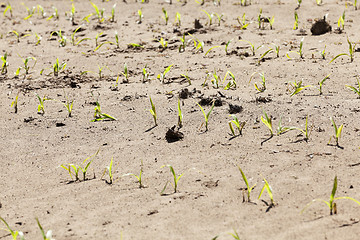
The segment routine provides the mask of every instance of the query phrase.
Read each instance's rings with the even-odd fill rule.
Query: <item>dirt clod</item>
[[[326,22],[325,18],[323,19],[318,20],[312,25],[311,30],[312,35],[321,35],[331,31],[332,29],[332,28],[328,22]]]
[[[230,114],[234,114],[239,113],[243,111],[243,107],[239,105],[234,105],[236,104],[232,105],[234,104],[229,104],[229,112]]]
[[[167,133],[166,131],[166,135],[165,137],[166,139],[169,143],[178,141],[184,138],[184,134],[181,132],[175,129],[177,127],[175,126],[171,127],[173,128],[168,129]]]

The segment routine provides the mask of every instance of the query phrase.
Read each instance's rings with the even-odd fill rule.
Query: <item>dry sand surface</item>
[[[27,239],[43,239],[35,218],[39,220],[46,233],[50,228],[56,240],[108,239],[234,239],[235,230],[241,239],[358,239],[360,232],[360,205],[348,199],[336,200],[337,215],[330,215],[329,207],[323,202],[316,202],[300,214],[301,210],[315,198],[329,201],[335,176],[338,178],[336,197],[348,196],[360,200],[360,138],[359,97],[346,84],[358,88],[360,57],[358,43],[360,39],[360,11],[344,1],[326,0],[318,6],[315,0],[305,0],[297,10],[299,21],[297,30],[293,30],[297,0],[253,0],[250,6],[241,6],[238,0],[209,1],[188,0],[187,4],[174,0],[172,4],[159,0],[142,3],[134,1],[94,0],[99,9],[104,8],[103,21],[94,14],[87,21],[83,18],[96,11],[89,1],[74,0],[75,13],[71,22],[71,0],[11,0],[12,16],[9,9],[5,14],[6,2],[0,7],[0,55],[7,53],[8,71],[0,76],[1,117],[0,122],[1,133],[0,216],[15,230],[22,231]],[[331,32],[316,37],[309,30],[316,19],[322,19],[325,15],[332,28]],[[166,138],[167,131],[178,124],[178,97],[184,120],[178,134],[183,138],[178,141]],[[228,122],[232,120],[231,113],[245,124],[241,135],[232,136]],[[243,170],[251,186],[256,184],[249,202],[242,200],[247,188],[238,167]],[[306,129],[306,118],[310,135],[308,141],[299,129],[277,134],[280,120],[284,131],[288,127]],[[101,107],[101,114],[107,114],[117,119],[93,121],[97,101]],[[207,114],[214,99],[216,104],[210,115],[206,132],[203,113],[197,103],[201,103]],[[259,29],[257,20],[261,8],[264,21],[274,16],[273,30],[267,22]],[[330,117],[343,129],[337,145],[334,137],[335,133]],[[12,239],[4,223],[0,221],[0,239]],[[348,39],[354,47],[353,62],[347,54],[329,63],[338,54],[349,53]],[[274,137],[261,119],[265,112],[272,121]],[[172,165],[177,177],[182,174],[174,194],[173,177],[167,164]],[[53,67],[57,59],[67,66],[55,77]],[[266,189],[258,198],[264,184],[264,177],[272,189],[274,206]],[[79,170],[79,181],[64,168],[70,164]],[[38,113],[39,100],[36,95],[50,99],[44,102],[44,113]],[[337,31],[338,20],[345,10],[344,31]],[[312,85],[292,96],[294,85],[302,82],[302,86]],[[151,113],[150,96],[156,108],[157,122],[156,128]],[[142,189],[136,178],[126,173],[139,174],[142,168]],[[73,101],[73,110],[70,118],[64,103]],[[10,106],[18,93],[18,113]],[[275,46],[280,47],[279,58],[273,49],[261,59],[262,55]],[[30,70],[26,75],[23,62],[28,56]],[[318,83],[329,74],[320,94]],[[59,18],[47,19],[54,11],[57,7]],[[169,20],[166,26],[162,7],[168,12]],[[171,65],[163,80],[156,78]],[[297,53],[303,39],[303,59]],[[159,42],[161,38],[169,44],[164,50]],[[248,27],[241,30],[243,13]],[[115,2],[115,19],[111,21],[111,10]],[[264,90],[259,73],[263,73],[266,81]],[[194,19],[199,19],[202,26],[195,29]],[[91,161],[84,180],[82,170]],[[108,168],[112,159],[112,185]],[[28,19],[26,7],[35,11]],[[124,75],[124,63],[128,69],[128,82]],[[186,47],[179,50],[184,34]],[[228,70],[234,75],[236,85],[229,74],[224,78]],[[194,42],[203,44],[203,49],[194,47]],[[213,16],[212,25],[204,10]],[[141,8],[143,17],[140,24],[138,12]],[[247,40],[254,44],[254,56]],[[176,19],[177,11],[181,17],[181,26]],[[46,16],[42,17],[39,5],[43,7]],[[115,31],[119,38],[118,47],[115,42]],[[60,34],[66,37],[62,45]],[[325,49],[325,59],[319,54]],[[142,76],[145,66],[148,76]],[[38,45],[36,34],[42,38]],[[96,35],[100,48],[96,49]],[[224,49],[229,40],[228,53]],[[21,67],[19,77],[14,74]],[[222,15],[220,23],[216,14]],[[92,159],[86,159],[99,151]],[[220,76],[217,83],[214,75]]]

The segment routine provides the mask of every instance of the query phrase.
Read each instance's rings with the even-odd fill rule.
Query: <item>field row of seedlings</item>
[[[124,230],[124,239],[135,237],[140,227],[140,237],[151,235],[158,238],[159,227],[153,217],[165,225],[178,222],[175,212],[191,226],[192,217],[182,215],[181,209],[189,207],[200,215],[194,218],[200,226],[191,228],[189,233],[183,233],[183,225],[174,229],[174,239],[196,233],[195,239],[202,235],[197,232],[218,226],[218,210],[210,204],[217,201],[224,210],[223,218],[228,219],[236,212],[261,225],[272,219],[266,217],[256,222],[259,217],[273,212],[278,215],[272,226],[284,221],[287,228],[300,223],[295,213],[317,217],[313,203],[320,202],[326,205],[330,215],[338,215],[338,200],[344,199],[360,205],[355,191],[349,197],[343,189],[340,197],[336,196],[339,175],[347,183],[353,179],[346,167],[355,168],[357,164],[337,162],[338,155],[348,157],[353,162],[358,154],[357,102],[360,97],[360,77],[357,71],[360,36],[355,33],[358,1],[337,3],[322,1],[283,3],[279,1],[260,2],[243,0],[226,2],[218,0],[186,1],[65,1],[20,3],[16,1],[2,4],[1,61],[0,65],[2,93],[8,100],[1,109],[7,115],[2,122],[4,132],[10,133],[9,128],[16,129],[4,145],[9,149],[22,137],[35,136],[22,151],[11,150],[24,158],[32,155],[28,152],[36,152],[33,162],[16,165],[23,173],[28,171],[26,167],[42,166],[41,174],[48,174],[48,181],[39,187],[36,181],[45,181],[37,172],[30,182],[41,192],[49,191],[49,196],[40,200],[55,205],[38,219],[51,219],[56,239],[87,239],[88,226],[82,226],[88,217],[85,212],[79,217],[56,205],[65,200],[56,191],[62,192],[68,188],[85,195],[84,200],[93,209],[104,205],[103,211],[91,212],[92,218],[107,219],[94,230],[97,239],[104,232],[114,234]],[[10,216],[0,198],[0,220],[12,239],[25,239],[41,235],[44,240],[53,239],[51,230],[46,232],[36,217],[39,233],[26,224],[25,231],[18,231],[22,224],[14,225]],[[205,237],[241,239],[254,230],[235,227],[237,221],[227,220],[225,228],[215,228]],[[321,172],[318,190],[331,181],[332,188],[320,192],[330,192],[329,199],[318,199],[318,192],[305,194],[317,172]],[[324,163],[314,163],[313,156],[331,156],[331,167],[324,170]],[[75,223],[61,215],[58,226],[52,212],[71,215]],[[73,149],[85,145],[86,159],[78,162],[80,150]],[[95,189],[110,197],[99,204]],[[69,209],[78,209],[78,200],[74,193]],[[212,222],[202,222],[204,210],[209,210]],[[328,11],[323,9],[328,6],[339,11],[323,18]],[[4,149],[5,166],[12,154]],[[324,14],[319,16],[310,16],[317,7]],[[123,219],[113,220],[119,213],[128,215]],[[235,178],[241,187],[233,191]],[[277,153],[285,163],[275,162]],[[176,219],[169,217],[166,211],[174,213]],[[20,204],[19,200],[7,193],[13,201]],[[181,199],[186,204],[174,206]],[[126,182],[130,177],[138,184]],[[359,222],[350,218],[351,226]],[[281,236],[279,226],[274,234]],[[289,181],[286,174],[295,174]],[[130,204],[124,196],[134,199]],[[284,234],[281,239],[289,238],[290,234]],[[112,212],[103,218],[104,211]],[[74,233],[78,229],[87,234]],[[105,229],[108,224],[115,230]],[[150,209],[143,201],[152,204]],[[185,180],[188,185],[179,185]],[[92,155],[87,153],[99,149]],[[61,227],[70,229],[62,232]],[[288,161],[294,157],[294,164]]]

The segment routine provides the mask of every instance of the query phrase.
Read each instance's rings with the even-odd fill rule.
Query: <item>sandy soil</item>
[[[346,85],[356,86],[360,59],[357,46],[352,63],[347,55],[330,62],[337,54],[348,53],[347,37],[354,43],[360,40],[360,13],[343,1],[326,0],[318,7],[315,1],[304,1],[298,11],[299,29],[293,30],[296,1],[254,1],[248,6],[241,6],[238,0],[221,1],[221,6],[214,6],[213,0],[201,5],[192,0],[185,5],[175,0],[172,5],[160,0],[143,3],[116,1],[115,22],[108,21],[114,1],[93,1],[100,9],[105,8],[105,21],[99,23],[95,16],[89,17],[89,23],[82,19],[95,11],[88,1],[74,0],[75,12],[74,25],[69,21],[71,2],[64,0],[24,2],[28,9],[41,4],[47,14],[44,19],[36,10],[28,20],[25,5],[12,0],[13,18],[9,11],[3,16],[6,4],[1,7],[0,54],[8,53],[8,73],[0,76],[1,135],[0,214],[14,230],[23,231],[26,239],[42,239],[35,218],[39,220],[46,231],[51,229],[55,239],[212,239],[234,239],[229,233],[237,232],[242,239],[357,239],[359,235],[360,206],[349,200],[337,200],[337,214],[330,216],[328,207],[323,202],[316,202],[300,215],[301,210],[313,199],[329,200],[334,178],[338,176],[337,197],[348,196],[360,200],[359,155],[360,137],[359,98]],[[166,140],[166,131],[178,123],[178,98],[185,88],[191,93],[180,101],[183,115],[182,140],[173,142]],[[84,160],[99,151],[87,170],[86,181],[75,181],[61,165],[85,166]],[[232,137],[228,123],[231,119],[229,104],[241,106],[241,111],[235,114],[240,121],[246,123],[241,136]],[[322,19],[326,13],[333,32],[318,36],[311,35],[310,28],[316,18]],[[202,125],[204,117],[196,102],[219,99],[209,118],[208,131]],[[306,116],[311,133],[307,142],[298,129],[276,135],[280,118],[283,126],[305,128]],[[118,120],[92,122],[96,100],[100,103],[102,112],[113,116]],[[257,184],[251,193],[251,203],[243,202],[243,192],[246,187],[238,167],[244,171],[251,185]],[[161,193],[167,181],[174,181],[167,164],[171,164],[177,175],[184,174],[179,181],[176,194],[171,184]],[[257,20],[260,8],[264,17],[275,17],[272,31],[267,23],[259,30]],[[262,84],[259,74],[249,83],[253,72],[263,73],[266,78],[266,91],[259,93],[252,84]],[[270,198],[266,191],[258,200],[265,178],[272,189],[275,206],[269,208]],[[333,138],[334,132],[330,117],[344,128],[337,147]],[[50,72],[57,58],[68,65],[57,77]],[[30,73],[21,68],[20,77],[13,74],[23,63],[21,58],[34,57],[37,61],[30,60]],[[272,120],[275,135],[269,139],[271,131],[261,122],[264,110]],[[295,81],[311,86],[291,97],[291,85]],[[236,88],[224,89],[231,78],[221,81],[228,70],[236,76]],[[45,114],[37,114],[38,100],[36,94],[50,98],[44,104]],[[344,10],[346,14],[344,31],[339,34],[334,31]],[[222,77],[218,87],[211,83],[212,76],[205,82],[208,72],[215,72]],[[210,27],[206,14],[202,10],[223,15],[220,26],[216,15]],[[154,101],[158,117],[158,126],[154,127],[149,96]],[[244,12],[250,25],[242,31],[237,20]],[[279,58],[274,51],[266,55],[264,61],[259,58],[274,44],[280,46]],[[81,26],[74,38],[91,38],[73,46],[70,35]],[[59,46],[59,37],[51,32],[60,30],[67,39],[66,46]],[[71,118],[64,106],[66,95],[74,104]],[[185,38],[189,45],[179,54],[180,36],[190,32]],[[304,57],[300,59],[297,53],[289,53],[293,60],[285,56],[290,51],[298,51],[302,37]],[[192,48],[194,38],[204,42],[204,52]],[[144,188],[140,188],[136,178],[125,173],[139,174],[141,167]],[[173,63],[163,83],[156,76]],[[112,158],[114,183],[110,184],[107,169]],[[250,41],[257,47],[263,45],[253,56],[248,43],[239,39]],[[9,107],[19,91],[18,112]],[[58,9],[59,19],[45,19],[53,13],[52,5]],[[330,78],[324,82],[320,96],[318,82],[330,73]],[[8,232],[0,230],[0,239],[13,239]],[[98,43],[105,43],[95,52],[95,36],[101,33]],[[167,9],[170,21],[165,25],[162,8]],[[143,81],[142,69],[146,66],[150,80]],[[194,31],[194,19],[199,19],[203,27]],[[181,27],[175,24],[176,11],[181,14]],[[122,74],[126,62],[129,72],[129,82]],[[115,42],[115,30],[119,36],[119,47],[105,42]],[[164,51],[159,42],[161,37],[169,43]],[[137,24],[139,8],[143,14],[142,24]],[[225,44],[232,39],[228,49],[229,54],[225,54]],[[141,48],[128,47],[130,43],[141,44]],[[43,38],[37,46],[35,33]],[[319,54],[326,47],[326,59]],[[181,75],[187,73],[192,85]],[[100,80],[98,67],[104,67]],[[22,37],[17,41],[13,30]],[[203,107],[207,113],[210,105]]]

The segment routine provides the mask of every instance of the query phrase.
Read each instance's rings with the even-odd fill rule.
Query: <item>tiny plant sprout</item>
[[[115,22],[115,13],[116,3],[115,3],[112,8],[111,13],[110,22]]]
[[[1,70],[1,74],[3,75],[7,74],[8,70],[9,62],[8,64],[7,57],[7,53],[5,52],[6,53],[2,56],[0,56],[0,58],[2,61]]]
[[[103,15],[104,9],[100,10],[97,5],[93,4],[95,3],[90,2],[93,7],[95,11],[96,16],[97,14],[98,22],[101,23],[104,21]]]
[[[276,53],[276,57],[279,58],[279,56],[280,46],[278,45],[273,44],[274,46],[274,48],[272,49],[274,49]]]
[[[290,53],[294,53],[298,54],[301,59],[305,58],[304,57],[303,47],[304,37],[303,37],[300,42],[299,49],[299,51],[289,51],[286,55],[288,59],[294,59],[290,57],[289,54]]]
[[[234,233],[229,233],[229,235],[230,235],[236,240],[240,240],[240,236],[239,235],[235,229],[233,229]],[[241,0],[243,3],[243,1],[246,2],[246,0]],[[216,238],[218,237],[214,238],[214,239],[218,239]]]
[[[357,88],[353,86],[349,85],[346,85],[346,87],[350,89],[352,91],[358,95],[357,97],[360,98],[360,82],[358,76],[357,79]]]
[[[98,151],[94,154],[90,156],[83,161],[81,165],[69,164],[62,164],[61,167],[65,169],[69,174],[72,180],[74,175],[75,179],[74,181],[81,181],[79,177],[79,171],[80,169],[83,174],[83,181],[86,181],[87,179],[86,175],[89,167],[90,167],[90,165],[93,161],[99,152],[100,150],[99,148]]]
[[[10,14],[10,20],[13,16],[13,10],[10,4],[11,3],[7,3],[7,5],[3,13],[3,16],[6,16],[6,13],[9,12]]]
[[[35,46],[39,45],[41,43],[42,37],[36,33],[35,32],[36,41]]]
[[[215,100],[214,99],[211,107],[208,113],[205,113],[205,112],[201,105],[198,102],[197,104],[200,108],[204,116],[204,123],[201,124],[200,128],[202,127],[205,122],[205,132],[209,131],[208,130],[208,123],[210,115],[214,108],[215,104]]]
[[[12,100],[11,107],[14,107],[14,112],[17,113],[18,111],[18,99],[20,91],[19,90],[14,100],[13,102]]]
[[[319,88],[317,88],[319,92],[320,96],[321,95],[323,94],[322,87],[327,79],[329,79],[329,76],[332,74],[328,74],[328,75],[318,82]]]
[[[162,11],[164,15],[164,16],[161,17],[165,20],[165,25],[169,24],[168,23],[169,17],[167,12],[164,7],[163,9],[162,7]]]
[[[258,86],[257,83],[254,83],[254,87],[255,87],[257,91],[262,92],[264,92],[266,89],[266,79],[264,75],[264,73],[260,73],[254,72],[251,76],[249,82],[251,82],[251,81],[254,77],[255,74],[259,74],[259,77],[260,75],[262,81],[261,86]]]
[[[159,43],[161,44],[161,48],[163,52],[167,47],[168,45],[168,43],[165,39],[164,41],[164,38],[161,37],[161,40],[160,38]]]
[[[182,128],[183,124],[183,114],[181,108],[181,103],[179,98],[178,101],[178,127],[179,129]]]
[[[228,71],[227,70],[227,74],[226,72],[224,79],[223,78],[223,83],[228,75],[229,75],[231,79],[230,80],[228,83],[224,88],[224,90],[228,90],[232,88],[235,89],[237,85],[236,82],[235,76],[232,72]]]
[[[44,230],[43,228],[38,219],[39,218],[36,218],[37,224],[41,232],[43,240],[55,240],[52,236],[52,230],[48,230],[46,233],[46,235]]]
[[[20,236],[20,240],[23,240],[24,239],[23,234],[22,232],[13,230],[8,224],[1,216],[0,219],[5,225],[6,227],[7,228],[3,230],[5,230],[9,232],[10,232],[11,235],[13,240],[17,240],[17,236]]]
[[[225,45],[225,51],[226,55],[227,55],[231,54],[228,52],[228,48],[230,44],[233,39],[230,39]]]
[[[250,23],[251,22],[246,23],[245,12],[242,17],[243,18],[237,17],[237,20],[240,26],[240,30],[246,30]]]
[[[259,13],[257,18],[258,24],[258,28],[261,29],[262,17],[262,8],[260,8]]]
[[[231,132],[234,137],[237,136],[235,133],[235,131],[232,124],[234,124],[238,130],[239,133],[237,134],[240,135],[242,135],[242,131],[246,123],[247,122],[242,122],[240,123],[238,119],[235,115],[229,115],[234,119],[228,122],[229,126]]]
[[[247,179],[244,173],[240,167],[239,165],[238,168],[246,185],[247,195],[247,202],[251,202],[250,195],[252,190],[255,188],[256,184],[251,187],[250,187]],[[246,202],[245,197],[245,193],[244,195],[245,190],[244,188],[243,193],[243,202]]]
[[[120,48],[119,43],[119,38],[118,33],[119,32],[115,31],[115,42],[118,49]]]
[[[101,180],[106,173],[107,172],[108,172],[109,180],[106,180],[105,178],[105,182],[110,185],[114,183],[117,179],[114,179],[113,172],[113,158],[112,156],[109,166],[106,167],[102,175]]]
[[[338,28],[341,32],[341,29],[344,30],[345,18],[345,10],[342,15],[339,17],[338,22]]]
[[[338,128],[333,118],[331,116],[330,119],[334,128],[335,135],[334,135],[336,142],[336,146],[339,147],[340,147],[339,142],[340,136],[341,138],[341,134],[343,127],[343,125],[342,125],[339,127]],[[331,136],[329,142],[329,144],[331,140]]]
[[[320,54],[323,60],[324,59],[325,61],[327,53],[326,52],[326,44],[324,48],[321,52],[320,50]]]
[[[294,23],[293,30],[297,30],[298,28],[298,15],[296,10],[294,13],[295,22]]]
[[[63,35],[61,29],[59,31],[55,31],[51,32],[50,36],[52,37],[55,33],[59,39],[58,42],[59,42],[59,46],[61,47],[65,47],[67,43],[67,39],[66,36]]]
[[[306,117],[305,128],[303,129],[295,127],[290,129],[291,130],[295,129],[296,130],[300,131],[304,136],[304,140],[307,142],[309,140],[311,131],[312,130],[312,126],[309,130],[308,117],[307,115]]]
[[[174,182],[173,185],[174,189],[174,193],[178,192],[177,191],[178,185],[178,183],[180,179],[184,174],[183,172],[181,175],[177,176],[173,167],[171,166],[173,165],[162,165],[164,166],[160,166],[162,167],[160,168],[169,167],[171,173],[173,177]],[[161,190],[161,195],[163,195],[169,182],[170,181],[167,181],[162,191]]]
[[[265,61],[265,56],[270,53],[274,51],[274,49],[270,47],[269,48],[269,49],[263,53],[260,57],[258,61],[258,63],[259,65],[264,58]]]
[[[124,174],[123,176],[134,176],[137,180],[139,184],[139,188],[143,188],[145,187],[142,182],[143,166],[143,161],[141,161],[140,171],[139,175],[138,175],[131,173]]]
[[[51,72],[47,75],[50,75],[52,73],[55,75],[53,76],[58,76],[59,72],[64,70],[67,64],[64,62],[63,61],[60,65],[59,63],[59,59],[57,58],[53,66],[52,67],[52,72]],[[45,68],[47,69],[43,69],[40,71],[40,75],[42,75],[45,70],[50,68]]]
[[[330,63],[334,61],[336,59],[341,56],[344,56],[345,55],[349,57],[351,62],[353,62],[354,58],[355,46],[356,48],[357,43],[352,43],[348,38],[347,40],[349,47],[349,53],[343,53],[339,54],[333,58],[330,62]]]
[[[71,117],[73,106],[74,100],[70,101],[64,90],[65,102],[66,103],[61,102],[66,108],[68,113],[68,117]]]
[[[320,6],[322,4],[322,0],[316,0],[317,5]]]
[[[275,19],[273,15],[272,18],[268,18],[268,19],[270,26],[271,31],[273,28],[273,26]]]
[[[217,13],[214,14],[217,16],[218,22],[218,26],[220,26],[222,19],[224,15],[222,13],[221,15]]]
[[[54,11],[53,14],[50,15],[47,19],[47,21],[52,19],[53,18],[56,20],[60,19],[59,18],[58,9],[56,7],[52,7]]]
[[[172,63],[171,65],[170,65],[165,69],[163,73],[158,74],[157,79],[158,79],[163,83],[165,83],[165,79],[166,75],[170,70],[173,65]]]
[[[142,8],[138,10],[138,21],[137,19],[136,23],[141,24],[142,22],[143,17]]]
[[[181,45],[179,47],[179,53],[184,52],[186,47],[185,34],[186,33],[184,33],[182,38],[179,37],[180,41],[181,41]]]
[[[37,94],[35,92],[35,94],[37,97],[39,101],[38,110],[38,114],[42,114],[42,116],[45,112],[44,106],[44,102],[47,100],[51,100],[45,96],[42,98]]]
[[[97,100],[96,102],[96,107],[94,109],[94,119],[90,121],[93,122],[95,122],[105,120],[113,120],[111,121],[117,120],[117,119],[113,117],[108,114],[102,112],[100,104]]]
[[[238,41],[243,41],[249,44],[250,46],[251,51],[253,56],[255,56],[256,51],[264,45],[261,45],[257,47],[254,47],[256,46],[249,41],[245,40],[240,40]]]
[[[210,27],[212,24],[212,20],[214,16],[214,15],[212,12],[211,14],[204,10],[200,10],[206,14],[209,20],[208,24],[209,24]]]
[[[287,127],[282,125],[282,118],[280,117],[279,123],[277,129],[277,135],[280,135],[290,130],[292,130],[292,129],[291,127]]]
[[[353,198],[349,197],[335,197],[336,192],[337,188],[337,176],[335,176],[332,190],[329,201],[321,200],[323,199],[314,199],[304,207],[304,209],[300,212],[302,213],[311,205],[315,202],[322,202],[326,204],[329,208],[330,212],[330,215],[337,214],[337,210],[336,203],[334,202],[335,200],[346,199],[351,200],[359,205],[360,205],[360,202]]]
[[[155,106],[150,96],[151,109],[149,109],[150,112],[153,117],[155,126],[157,126],[157,114]]]
[[[186,82],[187,80],[190,86],[192,83],[189,76],[188,77],[188,72],[184,73],[186,74],[180,74],[182,77],[186,79]]]
[[[35,68],[33,67],[35,66],[37,61],[36,58],[32,57],[28,57],[24,59],[22,58],[21,58],[24,64],[24,65],[23,69],[25,70],[25,74],[29,74],[30,68]],[[29,61],[32,60],[34,61],[34,64],[30,67],[29,65]],[[19,56],[21,57],[20,54]]]
[[[263,109],[263,111],[265,118],[262,116],[261,115],[261,120],[264,124],[269,129],[271,136],[271,138],[274,134],[273,135],[272,120],[270,116],[269,118],[267,114]]]
[[[126,78],[122,81],[125,83],[129,83],[129,73],[128,68],[126,62],[124,65],[124,71],[120,73]]]
[[[273,198],[273,192],[271,187],[265,178],[263,178],[264,184],[264,185],[258,197],[258,199],[260,199],[265,189],[266,189],[267,192],[269,196],[271,201],[269,205],[268,203],[269,208],[274,207],[275,205]]]
[[[205,54],[206,57],[210,52],[211,51],[216,48],[221,47],[219,46],[214,46],[210,48]]]
[[[181,14],[178,12],[176,12],[175,25],[179,27],[181,26]]]
[[[309,85],[303,86],[302,84],[302,80],[298,82],[295,80],[294,82],[290,82],[290,87],[289,91],[291,92],[291,97],[297,94],[306,88],[311,87],[313,86]]]
[[[81,29],[81,25],[80,27],[76,28],[72,34],[71,37],[71,42],[73,46],[79,45],[82,42],[88,40],[90,40],[90,38],[83,38],[79,40],[80,39],[75,38],[75,34]]]
[[[142,75],[143,77],[142,82],[144,83],[149,80],[149,74],[147,70],[147,66],[146,64],[142,70]]]

